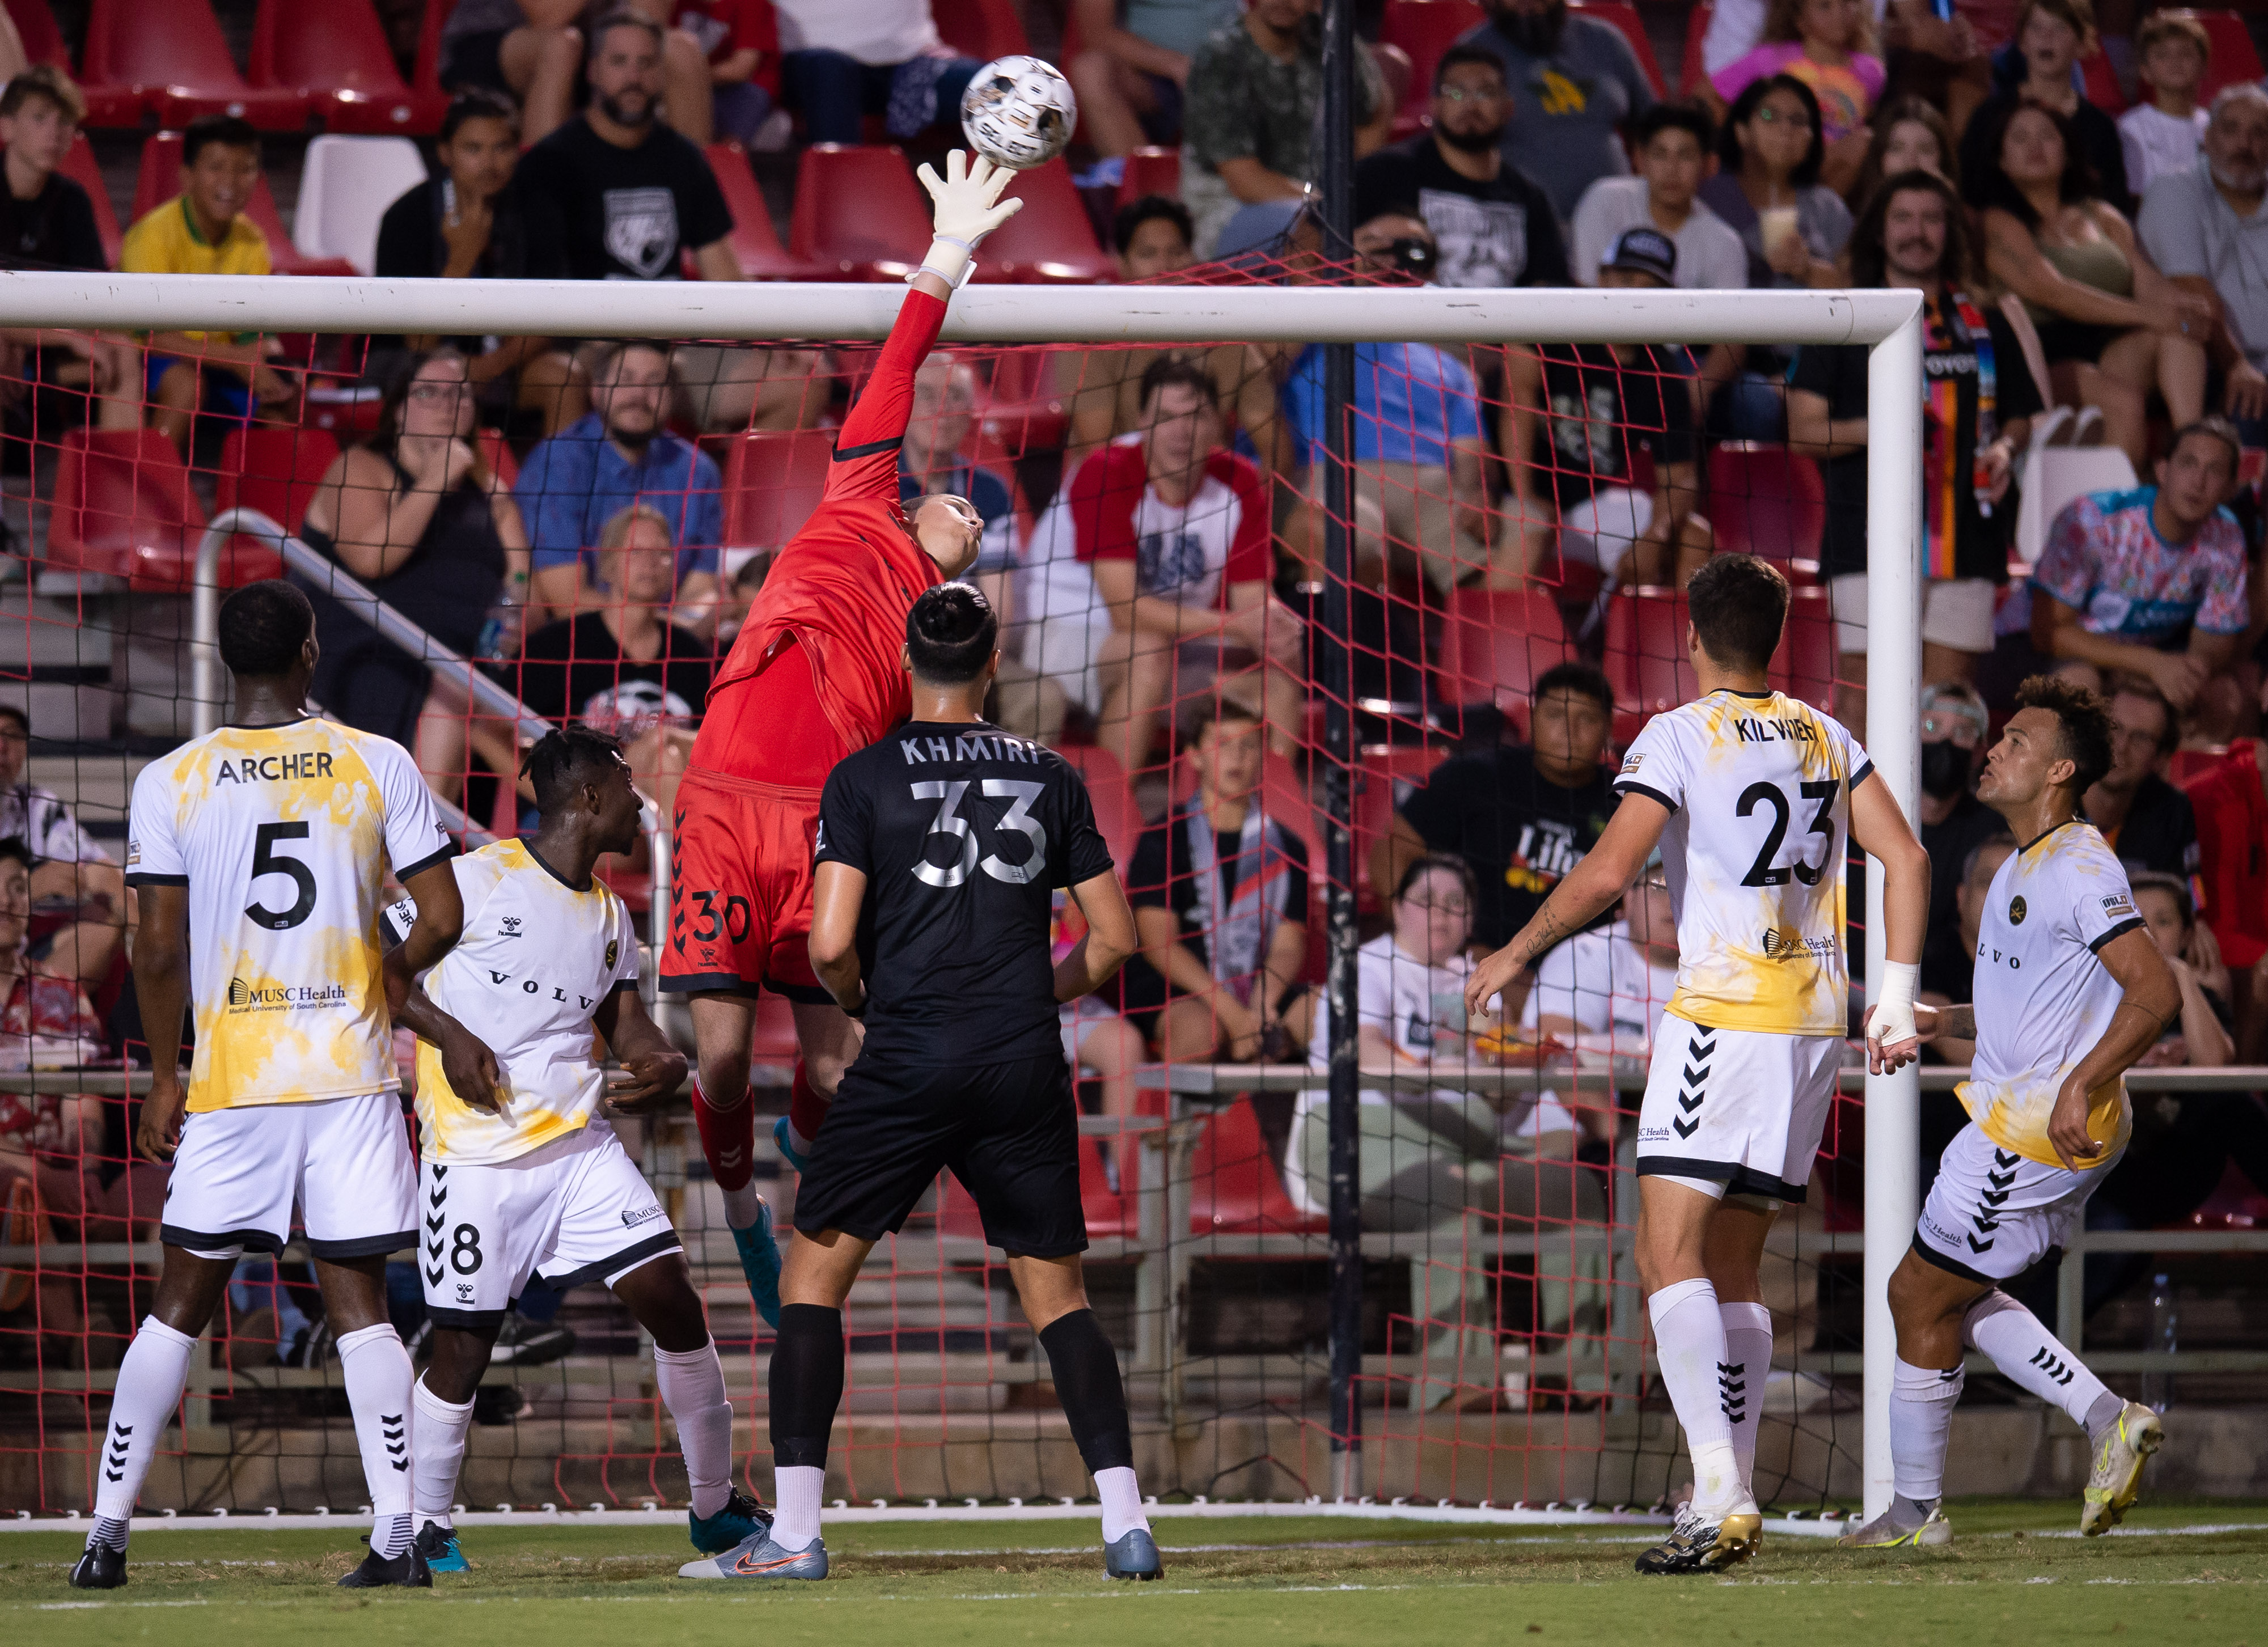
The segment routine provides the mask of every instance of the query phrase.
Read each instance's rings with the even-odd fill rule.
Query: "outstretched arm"
[[[926,163],[917,173],[934,201],[935,237],[873,371],[841,428],[826,493],[827,498],[896,496],[898,453],[910,417],[915,375],[936,342],[950,298],[973,260],[976,244],[1022,207],[1020,200],[999,198],[1012,173],[978,156],[973,161],[958,149],[948,155],[946,175],[942,180]]]
[[[1647,794],[1625,794],[1598,841],[1555,886],[1538,912],[1510,943],[1484,960],[1475,970],[1465,990],[1467,1011],[1475,1018],[1486,1014],[1490,1003],[1547,951],[1569,936],[1581,930],[1620,897],[1646,864],[1672,815],[1670,809]]]

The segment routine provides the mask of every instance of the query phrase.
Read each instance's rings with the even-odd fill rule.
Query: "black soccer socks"
[[[781,1308],[779,1327],[770,1370],[770,1430],[776,1467],[825,1467],[832,1424],[843,1391],[845,1362],[842,1311],[816,1305],[785,1303]],[[1109,1367],[1114,1391],[1117,1382],[1115,1359]],[[1123,1398],[1119,1402],[1122,1431],[1124,1426]]]
[[[1080,1308],[1057,1319],[1037,1335],[1048,1357],[1057,1395],[1083,1460],[1091,1474],[1132,1466],[1133,1460],[1129,1418],[1118,1362],[1112,1346],[1090,1308]]]

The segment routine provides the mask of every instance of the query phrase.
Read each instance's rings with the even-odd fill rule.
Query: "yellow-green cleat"
[[[2080,1530],[2083,1536],[2097,1536],[2117,1526],[2139,1496],[2139,1482],[2146,1462],[2164,1443],[2162,1422],[2156,1413],[2141,1403],[2129,1401],[2095,1447],[2090,1475],[2086,1487]]]

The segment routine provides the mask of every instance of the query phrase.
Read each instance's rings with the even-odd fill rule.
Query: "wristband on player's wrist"
[[[909,282],[925,272],[938,276],[956,290],[965,286],[973,276],[976,243],[939,232],[933,235],[932,242],[921,265],[906,277]]]

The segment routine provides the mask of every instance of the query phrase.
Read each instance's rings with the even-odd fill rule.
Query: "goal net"
[[[1635,1106],[1675,945],[1663,897],[1642,886],[1501,1022],[1466,1022],[1452,976],[1459,951],[1504,942],[1603,825],[1603,761],[1691,689],[1678,584],[1711,552],[1745,548],[1782,564],[1796,593],[1774,685],[1848,715],[1899,795],[1914,790],[1919,418],[1911,293],[1442,290],[1300,240],[1137,287],[971,286],[919,382],[903,487],[968,496],[988,523],[974,577],[1008,617],[993,717],[1079,767],[1140,921],[1145,956],[1064,1026],[1078,1069],[1089,1290],[1126,1367],[1143,1481],[1158,1494],[1292,1500],[1352,1488],[1383,1501],[1651,1506],[1688,1479],[1681,1438],[1653,1371],[1631,1252]],[[734,920],[672,887],[666,824],[713,671],[778,550],[816,505],[838,425],[900,301],[896,285],[601,289],[567,283],[0,276],[0,515],[8,533],[0,703],[29,721],[0,778],[30,785],[31,888],[0,911],[0,960],[24,934],[0,1051],[0,1508],[85,1511],[114,1369],[155,1286],[165,1168],[132,1158],[144,1056],[119,872],[127,795],[140,767],[226,714],[212,622],[228,588],[289,575],[318,600],[322,710],[408,745],[468,844],[535,826],[517,752],[549,725],[578,721],[622,734],[653,809],[646,845],[601,867],[654,941]],[[1038,1349],[967,1193],[946,1176],[861,1276],[846,1311],[850,1371],[828,1492],[856,1501],[1035,1500],[1088,1490]],[[1764,1412],[1758,1496],[1793,1508],[1886,1492],[1887,1330],[1868,1312],[1911,1227],[1914,1086],[1846,1079],[1808,1205],[1781,1220],[1766,1268],[1776,1353],[1747,1389]],[[143,1502],[184,1511],[359,1504],[361,1467],[304,1246],[240,1263]],[[685,1487],[636,1324],[598,1285],[528,1289],[483,1386],[460,1496],[472,1507],[679,1503]],[[1826,499],[1818,467],[1779,441],[1719,439],[1710,402],[1731,347],[1872,347],[1868,613],[1839,631],[1816,562]],[[747,1479],[764,1489],[767,1349],[687,1113],[621,1126],[682,1234],[733,1385]],[[1323,1000],[1338,899],[1359,979],[1360,1320],[1333,1320]],[[1329,484],[1328,346],[1355,345],[1350,518]],[[760,1101],[784,1114],[796,1044],[784,1002],[766,996],[754,1043]],[[1329,1401],[1332,1340],[1359,1334],[1358,1437]],[[1852,866],[1853,972],[1881,973],[1864,869]],[[420,1343],[422,1284],[407,1253],[388,1269],[396,1323]],[[761,1182],[786,1224],[797,1182],[763,1124]],[[661,1021],[690,1050],[685,1013],[660,996]],[[1779,395],[1769,365],[1733,386]],[[1343,790],[1329,730],[1349,730]]]

